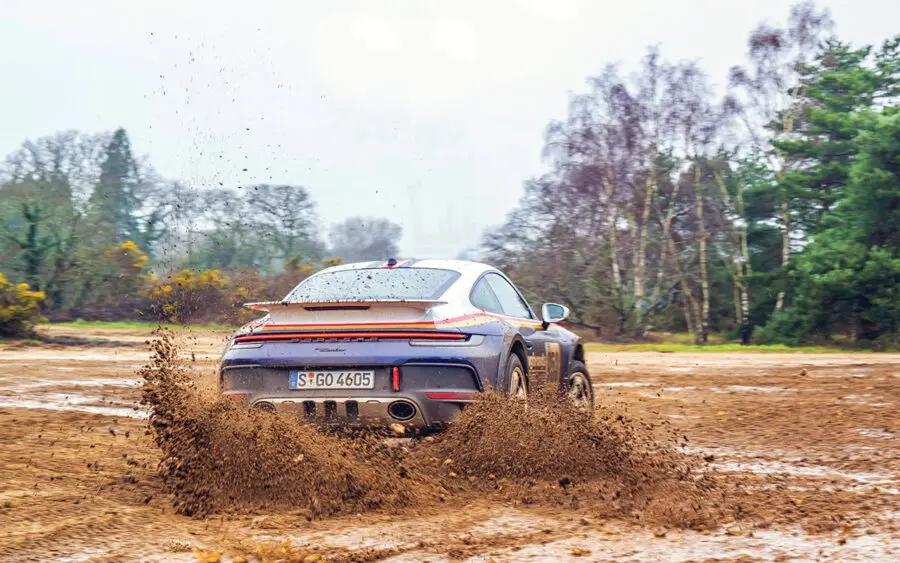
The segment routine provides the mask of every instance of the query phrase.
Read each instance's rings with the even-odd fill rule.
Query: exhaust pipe
[[[394,401],[388,407],[388,414],[394,419],[398,421],[406,421],[412,419],[416,414],[416,407],[411,403],[407,401]]]
[[[260,401],[253,404],[253,408],[263,411],[268,412],[275,412],[276,408],[274,404],[270,402],[266,401]]]

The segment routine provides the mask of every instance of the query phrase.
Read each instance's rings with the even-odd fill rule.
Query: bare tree
[[[276,253],[272,258],[275,262],[274,267],[282,267],[285,261],[301,255],[307,258],[320,258],[323,252],[323,246],[316,234],[319,230],[315,205],[306,188],[292,185],[271,185],[263,184],[247,188],[247,201],[254,227]]]
[[[398,257],[399,251],[398,244],[402,234],[402,227],[384,218],[360,217],[351,217],[335,225],[331,229],[329,238],[331,254],[340,258],[345,262],[368,260],[384,260]]]

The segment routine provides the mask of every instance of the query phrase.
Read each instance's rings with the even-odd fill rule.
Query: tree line
[[[125,129],[110,133],[87,134],[71,130],[25,142],[0,165],[0,269],[8,285],[26,283],[30,291],[42,293],[42,312],[52,318],[134,318],[135,313],[155,313],[169,320],[226,320],[239,299],[279,299],[306,274],[341,260],[385,259],[397,256],[401,227],[384,218],[352,217],[332,226],[325,241],[310,190],[298,185],[201,186],[190,188],[159,175],[147,160],[136,157]],[[192,308],[173,305],[174,295],[189,295]]]
[[[854,46],[837,38],[829,13],[807,1],[792,7],[786,25],[759,24],[748,37],[747,59],[730,70],[722,93],[697,62],[668,61],[657,48],[649,49],[636,72],[626,74],[613,63],[587,80],[587,91],[572,96],[567,117],[546,127],[544,155],[550,171],[525,183],[523,196],[503,224],[484,233],[480,258],[505,270],[534,301],[562,301],[572,310],[571,323],[607,338],[641,338],[655,331],[691,332],[699,344],[707,342],[711,333],[727,333],[743,342],[855,342],[885,348],[900,344],[900,35],[875,46]],[[278,299],[303,277],[330,263],[397,257],[401,228],[385,219],[355,217],[333,226],[325,241],[310,191],[300,185],[187,186],[160,176],[147,160],[135,157],[125,130],[91,135],[70,130],[25,143],[0,165],[0,310],[17,299],[28,301],[19,308],[54,318],[120,318],[143,314],[171,320],[240,322],[235,306],[250,299]]]
[[[605,336],[640,337],[652,331],[691,331],[699,344],[707,342],[711,331],[729,332],[744,343],[754,340],[791,343],[842,340],[900,344],[900,114],[900,34],[876,46],[854,46],[836,37],[829,13],[808,2],[792,6],[786,26],[761,23],[749,35],[746,61],[730,69],[725,94],[717,94],[710,77],[696,62],[668,62],[658,49],[649,49],[636,73],[625,76],[616,64],[587,79],[588,91],[572,96],[567,118],[547,126],[544,152],[550,171],[525,183],[525,194],[504,224],[484,234],[482,249],[487,260],[506,268],[536,301],[560,299],[572,309],[574,322]]]

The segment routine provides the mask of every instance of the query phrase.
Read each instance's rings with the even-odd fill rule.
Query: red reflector
[[[234,401],[240,401],[244,400],[245,396],[246,395],[240,394],[228,394],[229,398]]]
[[[392,372],[392,381],[393,391],[400,391],[400,372],[399,367],[393,367]]]
[[[429,399],[436,400],[458,400],[467,401],[474,400],[476,394],[472,393],[464,393],[442,392],[435,392],[431,393],[426,393],[426,395]]]
[[[467,338],[466,334],[457,333],[398,331],[382,331],[380,332],[321,332],[257,334],[240,336],[235,338],[235,342],[269,341],[303,339],[331,339],[354,338],[397,339],[440,340],[463,340]]]

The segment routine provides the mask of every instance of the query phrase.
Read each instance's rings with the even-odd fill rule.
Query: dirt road
[[[591,505],[500,502],[490,496],[466,495],[438,505],[309,521],[301,511],[257,511],[195,519],[177,515],[155,469],[160,456],[146,432],[146,413],[138,404],[140,383],[135,372],[147,361],[146,335],[138,331],[49,328],[54,335],[92,339],[81,345],[0,344],[0,560],[133,561],[205,561],[254,559],[315,560],[315,553],[332,560],[445,561],[609,561],[900,560],[900,355],[845,354],[740,354],[626,353],[590,354],[589,363],[600,408],[616,409],[643,420],[668,420],[687,440],[687,452],[705,456],[707,469],[725,484],[735,515],[713,530],[698,531],[643,524],[635,518],[601,518]],[[191,333],[189,354],[210,379],[225,334]]]

